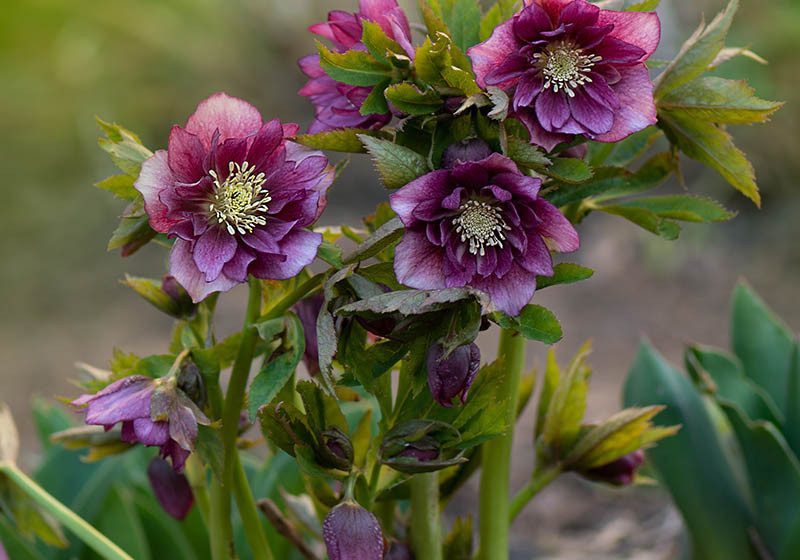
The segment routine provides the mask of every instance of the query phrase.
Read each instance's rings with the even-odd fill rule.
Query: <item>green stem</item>
[[[87,522],[48,493],[15,465],[10,463],[1,463],[0,468],[0,473],[4,474],[15,483],[18,488],[26,494],[44,510],[73,533],[105,560],[133,560],[131,557]]]
[[[269,309],[263,316],[258,318],[259,321],[273,319],[281,316],[299,300],[308,294],[314,291],[320,287],[325,276],[321,273],[310,278],[286,295]]]
[[[255,510],[257,523],[244,522],[245,534],[252,551],[254,560],[269,560],[273,558],[263,527],[258,519],[257,509],[246,476],[236,474],[241,467],[236,446],[240,419],[257,339],[257,334],[252,324],[258,319],[261,308],[261,285],[259,280],[251,278],[248,302],[239,351],[233,366],[222,413],[222,436],[225,454],[223,485],[224,501],[230,504],[230,493],[234,489],[241,516],[245,520]]]
[[[480,483],[479,510],[480,514],[479,521],[480,547],[478,558],[482,560],[509,560],[509,510],[511,454],[516,413],[518,388],[525,359],[525,339],[513,330],[502,330],[500,337],[498,357],[503,359],[507,374],[503,381],[503,385],[498,393],[501,400],[506,400],[506,420],[508,428],[505,434],[483,444],[482,455],[482,471]]]
[[[416,558],[423,560],[442,560],[441,522],[440,517],[438,476],[436,472],[413,475],[411,479],[411,537]]]
[[[556,479],[562,473],[559,468],[554,467],[541,472],[537,471],[528,483],[515,495],[510,504],[509,519],[509,525],[511,525],[515,519],[525,506],[543,489]]]
[[[230,493],[224,489],[217,477],[212,478],[210,495],[209,536],[211,544],[212,560],[227,560],[233,558],[231,515],[231,506]]]
[[[210,528],[210,504],[208,491],[206,481],[206,472],[205,468],[199,460],[196,454],[191,454],[187,460],[186,464],[185,473],[190,485],[204,523],[207,528]]]

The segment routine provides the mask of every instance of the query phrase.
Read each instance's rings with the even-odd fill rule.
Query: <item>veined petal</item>
[[[645,51],[644,59],[649,58],[657,48],[661,38],[661,25],[658,15],[654,12],[626,12],[602,10],[598,20],[598,25],[614,24],[614,28],[609,35],[641,48]]]
[[[158,232],[165,233],[175,224],[182,220],[170,217],[168,208],[161,200],[160,196],[163,191],[173,188],[176,180],[168,164],[168,154],[166,150],[159,150],[142,164],[142,168],[134,186],[143,196],[145,208],[151,227]]]
[[[580,245],[578,233],[566,217],[554,206],[543,199],[538,199],[535,205],[535,211],[537,216],[541,221],[537,227],[537,232],[543,237],[550,239],[555,249],[561,252],[572,252],[578,249]]]
[[[177,239],[170,254],[170,273],[189,294],[194,303],[198,303],[214,292],[223,292],[229,290],[238,284],[221,273],[213,282],[207,282],[204,274],[200,271],[195,263],[192,253],[192,242]]]
[[[613,88],[619,97],[620,107],[616,112],[613,127],[606,133],[595,136],[594,140],[602,142],[616,142],[657,122],[657,117],[655,103],[653,97],[653,86],[647,67],[641,63],[633,66],[623,67],[618,67],[621,79]]]
[[[440,289],[445,287],[442,262],[443,250],[429,243],[425,234],[421,232],[407,230],[402,240],[396,248],[394,266],[398,281],[410,287],[420,289]]]
[[[189,132],[197,135],[206,148],[210,147],[213,135],[218,129],[221,142],[229,138],[244,137],[256,133],[262,125],[262,119],[258,110],[248,102],[228,95],[224,93],[217,93],[200,103],[195,112],[188,120],[185,129]]]
[[[467,53],[472,61],[478,84],[482,87],[486,87],[486,78],[492,71],[512,54],[518,51],[522,45],[514,32],[512,19],[495,28],[491,36],[485,41],[468,49]],[[494,84],[502,88],[507,87],[511,82]]]

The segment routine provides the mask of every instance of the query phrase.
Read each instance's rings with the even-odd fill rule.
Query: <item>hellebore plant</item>
[[[510,525],[532,498],[566,472],[615,487],[635,483],[645,450],[678,429],[652,423],[662,409],[658,398],[598,423],[584,420],[589,374],[587,345],[563,369],[550,351],[536,400],[535,467],[529,481],[511,495],[511,444],[516,424],[534,389],[535,378],[525,373],[527,341],[555,344],[563,335],[555,314],[534,302],[536,291],[589,279],[592,269],[562,259],[580,248],[578,225],[593,212],[610,213],[669,240],[679,237],[681,221],[711,223],[733,215],[712,199],[692,194],[652,194],[677,171],[680,154],[707,164],[757,204],[760,200],[752,170],[725,130],[725,125],[763,122],[781,105],[756,98],[745,83],[705,75],[739,51],[722,48],[738,1],[691,37],[674,60],[655,69],[647,66],[661,33],[654,1],[636,4],[623,11],[607,10],[582,0],[499,1],[482,14],[477,0],[420,1],[423,37],[413,40],[409,19],[393,0],[362,0],[357,13],[335,11],[310,31],[329,43],[299,62],[309,81],[301,91],[315,106],[315,119],[306,135],[295,125],[266,118],[249,102],[219,92],[201,102],[183,127],[173,126],[166,150],[150,151],[132,131],[101,121],[101,145],[122,172],[98,184],[129,203],[108,246],[128,256],[154,240],[169,250],[169,267],[160,280],[128,276],[123,283],[175,320],[174,333],[159,354],[142,357],[116,350],[108,371],[84,366],[83,395],[72,401],[72,417],[50,408],[37,414],[47,439],[41,486],[18,470],[7,414],[0,423],[0,538],[11,556],[32,547],[23,539],[35,533],[43,543],[66,546],[61,524],[76,538],[68,553],[78,558],[88,546],[105,558],[149,557],[151,551],[177,558],[327,558],[341,560],[393,558],[507,560]],[[338,173],[321,150],[368,154],[390,194],[360,226],[320,226],[329,188]],[[440,516],[442,506],[481,466],[478,507],[459,519],[446,539]],[[221,334],[214,321],[218,299],[240,283],[250,290],[241,331]],[[92,487],[92,509],[57,483],[68,467],[75,480],[106,465],[114,471],[114,482]],[[475,339],[492,326],[500,328],[497,359],[488,361]],[[89,448],[82,460],[103,464],[83,466],[70,450]],[[123,516],[134,529],[122,531],[111,520]],[[39,544],[34,558],[56,558]],[[478,513],[476,540],[471,516]],[[80,412],[87,426],[74,425]]]

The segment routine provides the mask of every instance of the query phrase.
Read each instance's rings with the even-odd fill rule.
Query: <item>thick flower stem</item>
[[[87,522],[48,493],[24,473],[16,465],[9,463],[0,463],[0,473],[7,477],[23,492],[45,511],[79,538],[105,560],[132,560],[132,558]]]
[[[245,534],[252,551],[254,560],[269,560],[273,558],[265,533],[259,519],[252,493],[244,473],[236,474],[241,467],[236,444],[242,407],[244,403],[246,389],[252,363],[257,337],[253,324],[258,319],[261,308],[261,282],[251,278],[248,303],[239,351],[233,366],[222,415],[222,435],[225,454],[223,486],[226,501],[230,504],[230,493],[234,489],[241,516],[244,522]],[[254,511],[256,522],[251,523]]]
[[[209,535],[211,546],[212,560],[228,560],[233,558],[232,541],[231,510],[231,499],[230,492],[223,488],[222,483],[214,477],[211,482],[210,496]]]
[[[510,473],[512,446],[516,413],[518,388],[524,363],[525,339],[517,332],[510,330],[502,330],[500,337],[498,357],[504,360],[504,367],[508,371],[499,394],[501,399],[506,400],[507,430],[504,435],[489,441],[483,445],[482,456],[482,471],[480,483],[479,522],[480,545],[479,560],[509,560],[509,550]]]
[[[509,513],[509,525],[511,525],[515,519],[525,506],[542,490],[557,478],[561,473],[560,469],[554,467],[541,472],[537,471],[531,479],[514,497],[511,502]]]
[[[411,537],[416,558],[423,560],[442,560],[442,548],[438,474],[435,472],[414,475],[411,479]]]

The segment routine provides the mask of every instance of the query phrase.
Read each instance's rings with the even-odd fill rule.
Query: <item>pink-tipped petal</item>
[[[642,60],[649,58],[655,51],[659,45],[661,34],[661,25],[658,15],[654,12],[625,12],[602,10],[597,25],[613,24],[614,27],[609,36],[615,37],[645,50],[645,55]]]
[[[618,68],[621,78],[614,88],[619,98],[621,107],[616,111],[614,125],[608,133],[598,135],[594,139],[601,142],[616,142],[657,122],[656,108],[653,98],[653,86],[647,67],[642,64]]]
[[[168,164],[168,154],[166,150],[159,150],[142,164],[142,168],[134,186],[142,195],[144,199],[145,210],[149,218],[150,226],[158,232],[165,233],[180,220],[170,218],[167,207],[160,199],[161,192],[172,187],[175,182],[175,178]]]
[[[185,129],[198,136],[205,147],[209,149],[215,131],[219,130],[221,142],[229,138],[244,137],[256,133],[262,125],[262,119],[258,109],[244,100],[230,96],[224,93],[216,93],[199,104],[194,114],[188,119]]]
[[[187,292],[191,296],[194,303],[198,303],[214,292],[226,292],[238,284],[221,273],[213,282],[207,282],[204,274],[200,271],[195,263],[192,253],[192,243],[177,238],[170,254],[170,273]]]
[[[482,87],[487,87],[485,79],[494,69],[500,65],[511,55],[517,52],[521,45],[514,32],[512,19],[495,28],[491,36],[485,41],[468,49],[467,54],[472,61],[478,84]],[[495,85],[502,88],[508,87],[513,81],[509,80]]]

